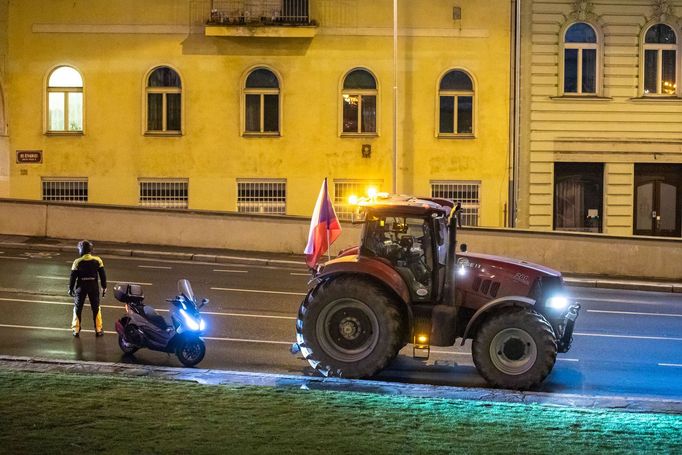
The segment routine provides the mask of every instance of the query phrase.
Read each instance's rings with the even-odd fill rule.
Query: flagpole
[[[330,235],[329,237],[330,231],[330,221],[327,217],[326,223],[327,225],[325,230],[326,232],[327,241],[327,245],[328,261],[331,261],[330,248]],[[328,180],[326,176],[324,180],[325,194],[325,200],[329,201],[328,188]]]

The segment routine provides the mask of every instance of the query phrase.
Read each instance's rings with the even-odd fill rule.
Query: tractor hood
[[[509,269],[518,269],[533,270],[534,272],[549,276],[561,277],[561,272],[551,268],[538,264],[521,260],[500,256],[476,253],[472,253],[467,252],[457,254],[459,264],[465,258],[471,261],[479,263],[484,262],[492,265],[496,264],[503,265],[507,265]]]

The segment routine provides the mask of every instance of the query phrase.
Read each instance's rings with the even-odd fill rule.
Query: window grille
[[[286,214],[286,180],[240,180],[237,181],[237,210],[241,213],[270,214]]]
[[[187,179],[149,179],[149,180],[139,180],[140,192],[140,196],[139,201],[140,205],[146,207],[169,208],[188,208],[188,183]]]
[[[337,215],[340,220],[351,221],[354,208],[349,203],[348,198],[353,195],[360,197],[367,196],[369,187],[380,191],[383,181],[359,180],[334,180],[334,207]]]
[[[480,182],[441,181],[431,181],[431,195],[435,198],[443,198],[452,200],[456,203],[461,203],[462,210],[460,218],[462,226],[478,226],[479,222],[480,198]]]
[[[88,183],[87,178],[68,179],[54,178],[42,178],[42,200],[47,201],[78,202],[88,202]]]

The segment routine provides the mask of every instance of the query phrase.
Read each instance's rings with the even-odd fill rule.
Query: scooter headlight
[[[546,304],[547,307],[553,310],[562,311],[568,308],[569,304],[569,299],[564,296],[560,295],[558,296],[554,296],[547,299]]]
[[[205,330],[205,320],[204,322],[203,318],[200,318],[199,327],[201,328],[198,330],[203,331]]]
[[[201,319],[197,320],[187,313],[184,309],[180,309],[180,313],[183,317],[185,323],[189,329],[193,331],[197,331],[202,330],[202,325],[203,321]]]

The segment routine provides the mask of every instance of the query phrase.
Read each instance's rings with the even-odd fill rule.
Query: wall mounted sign
[[[16,164],[42,164],[42,150],[16,150]]]

